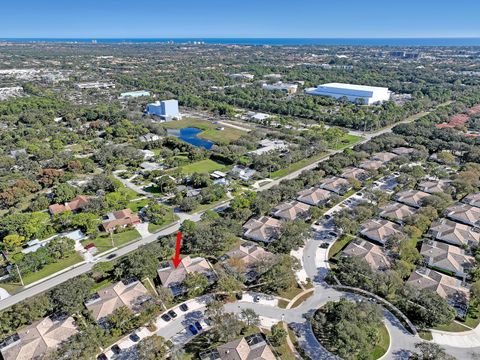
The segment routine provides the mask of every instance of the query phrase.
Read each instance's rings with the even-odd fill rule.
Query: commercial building
[[[151,115],[155,115],[165,120],[181,119],[181,115],[179,111],[178,102],[179,101],[171,99],[173,100],[156,101],[158,102],[148,104],[147,106],[146,113]]]
[[[316,88],[309,88],[305,90],[305,93],[309,95],[332,97],[336,99],[346,98],[351,102],[356,102],[363,101],[363,103],[369,105],[386,101],[390,99],[391,93],[387,88],[339,83],[329,83],[320,85]]]
[[[276,82],[278,83],[270,84],[263,84],[262,87],[264,90],[275,91],[281,91],[285,92],[289,94],[293,94],[297,92],[298,88],[298,84],[291,84],[280,82]]]
[[[134,98],[146,96],[150,96],[150,92],[149,91],[139,90],[141,91],[137,91],[125,92],[120,94],[120,99],[130,98]]]

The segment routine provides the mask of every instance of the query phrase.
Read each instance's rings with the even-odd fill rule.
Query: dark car
[[[321,248],[325,249],[329,247],[329,243],[324,242],[320,245],[320,249]]]
[[[204,330],[203,329],[203,328],[199,322],[200,321],[196,321],[194,324],[198,331]]]
[[[108,358],[105,354],[101,353],[103,354],[98,355],[96,359],[99,360],[108,360]]]
[[[109,254],[106,258],[108,260],[110,260],[116,257],[118,255],[114,253],[113,254]]]
[[[171,317],[167,314],[163,314],[161,317],[163,320],[167,322],[171,320]]]
[[[179,308],[180,308],[180,310],[184,312],[188,311],[188,309],[189,309],[187,304],[186,303],[182,303],[184,304],[181,304]]]
[[[197,335],[198,333],[198,332],[194,325],[192,324],[191,323],[188,327],[190,331],[193,335]]]
[[[112,346],[111,349],[113,353],[117,355],[120,354],[121,350],[119,346],[116,344]]]
[[[134,342],[136,342],[140,341],[140,337],[135,333],[131,333],[133,334],[130,334],[129,338]]]
[[[176,318],[177,316],[176,312],[172,310],[170,310],[169,312],[168,310],[168,315],[172,318]]]

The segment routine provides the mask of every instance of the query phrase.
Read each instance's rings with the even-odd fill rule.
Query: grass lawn
[[[433,328],[433,329],[438,330],[450,332],[459,332],[470,331],[471,329],[462,325],[459,323],[455,321],[452,321],[451,323],[444,325],[440,325]]]
[[[105,279],[100,282],[96,283],[91,287],[90,291],[92,294],[112,284],[112,279],[106,278],[108,279]]]
[[[328,259],[332,258],[344,248],[348,243],[354,239],[355,238],[351,235],[347,234],[342,236],[337,240],[335,242],[330,248],[328,254]]]
[[[387,351],[389,347],[390,341],[390,337],[387,329],[384,324],[379,330],[379,333],[380,337],[379,342],[375,347],[370,357],[371,360],[375,360],[381,358]]]
[[[331,144],[330,148],[335,150],[339,150],[353,145],[359,142],[364,139],[363,137],[350,134],[346,134],[345,136],[341,138],[339,142],[336,144]]]
[[[278,296],[288,299],[292,299],[304,290],[299,287],[293,287],[291,288],[279,293]]]
[[[274,350],[279,359],[284,360],[294,360],[296,359],[295,355],[290,349],[288,346],[286,340],[282,345],[277,347],[273,347]],[[264,334],[268,336],[272,333],[268,330],[263,330]]]
[[[197,136],[214,142],[218,144],[227,144],[231,142],[236,140],[246,133],[241,130],[218,124],[214,124],[208,121],[191,118],[185,118],[178,121],[172,121],[160,124],[167,129],[179,129],[187,127],[195,127],[204,131]],[[218,130],[216,129],[223,126],[224,130]]]
[[[179,219],[177,215],[172,212],[174,211],[170,211],[167,217],[164,218],[164,222],[160,224],[156,224],[150,223],[148,225],[148,231],[151,233],[155,233],[168,226]]]
[[[22,289],[22,287],[20,283],[1,283],[0,286],[0,288],[2,288],[7,291],[10,295],[13,294]]]
[[[466,326],[468,326],[472,328],[474,328],[478,326],[480,322],[480,305],[475,308],[474,308],[473,304],[470,304],[467,316],[464,322]]]
[[[68,257],[55,263],[50,264],[46,266],[40,270],[34,273],[30,273],[24,276],[23,278],[25,285],[27,285],[42,279],[43,278],[69,267],[82,261],[83,261],[83,257],[76,252]]]
[[[289,302],[285,300],[281,299],[278,302],[278,307],[283,309],[287,309],[286,308]]]
[[[125,244],[135,239],[140,238],[140,235],[136,229],[132,229],[116,234],[112,234],[114,246],[112,246],[112,240],[110,234],[104,233],[100,234],[95,240],[88,239],[81,242],[84,246],[89,243],[94,243],[98,249],[98,253],[102,253],[111,249],[114,247],[120,247]]]
[[[432,333],[429,331],[419,331],[418,333],[421,338],[425,340],[429,341],[433,339]]]
[[[305,159],[302,160],[292,164],[288,167],[271,173],[270,178],[274,179],[282,177],[287,175],[302,168],[315,162],[321,159],[327,155],[326,153],[322,153],[315,156]]]
[[[127,206],[129,209],[136,213],[141,209],[146,206],[149,202],[149,199],[140,199],[142,200],[131,201]]]
[[[223,198],[215,202],[208,204],[202,204],[193,210],[187,213],[191,214],[196,213],[201,211],[205,211],[213,208],[228,200],[228,199],[225,195]]]
[[[225,165],[221,164],[210,159],[207,159],[196,162],[183,166],[179,167],[179,169],[182,173],[186,174],[199,173],[209,173],[218,170],[223,170],[227,167]]]

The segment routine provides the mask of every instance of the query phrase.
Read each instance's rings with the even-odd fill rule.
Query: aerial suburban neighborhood
[[[282,44],[265,40],[186,39],[166,40],[64,39],[32,41],[0,38],[0,360],[100,359],[245,360],[339,359],[354,360],[400,359],[423,360],[480,359],[480,47],[473,45],[372,43],[352,44],[293,41]]]

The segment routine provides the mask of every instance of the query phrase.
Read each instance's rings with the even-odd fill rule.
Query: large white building
[[[158,101],[154,103],[148,104],[146,110],[147,114],[159,116],[163,119],[168,120],[177,119],[181,119],[181,115],[179,111],[178,102],[177,100],[165,100],[163,101]]]
[[[305,93],[310,95],[331,97],[338,99],[345,97],[351,102],[358,102],[359,100],[363,100],[364,104],[370,105],[376,103],[386,101],[390,99],[391,93],[388,88],[359,85],[340,83],[329,83],[327,84],[320,85],[316,88],[309,88],[305,90]]]
[[[285,83],[279,81],[279,82],[272,84],[262,84],[262,88],[265,90],[274,91],[281,91],[285,92],[289,94],[293,94],[297,92],[298,86],[297,84],[293,84]]]

